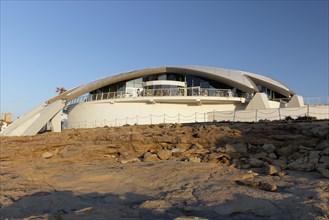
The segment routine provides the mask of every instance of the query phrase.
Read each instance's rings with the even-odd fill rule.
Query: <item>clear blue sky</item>
[[[328,1],[178,1],[164,1],[158,2],[144,1],[1,1],[1,6],[1,112],[13,112],[16,118],[56,95],[55,88],[60,86],[68,89],[109,75],[142,68],[159,66],[198,65],[228,68],[247,71],[267,76],[282,82],[304,97],[328,97]]]

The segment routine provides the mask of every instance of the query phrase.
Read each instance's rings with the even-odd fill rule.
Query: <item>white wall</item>
[[[81,103],[69,110],[68,119],[68,128],[81,127],[94,127],[96,123],[98,127],[105,126],[115,126],[127,124],[148,124],[167,123],[171,122],[174,123],[178,122],[182,123],[186,122],[207,121],[207,112],[220,111],[234,111],[236,106],[233,104],[209,104],[199,105],[193,104],[189,105],[185,104],[168,104],[170,103],[162,104],[158,103],[154,104],[138,103],[112,103],[101,101],[99,102],[89,102]]]

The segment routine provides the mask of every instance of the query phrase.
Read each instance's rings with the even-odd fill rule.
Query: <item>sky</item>
[[[73,1],[11,1],[1,0],[1,112],[12,112],[15,118],[21,116],[56,95],[56,86],[68,89],[111,75],[144,68],[163,66],[209,66],[246,71],[266,76],[281,82],[303,97],[329,97],[328,60],[328,1],[305,0],[301,1],[237,1]]]

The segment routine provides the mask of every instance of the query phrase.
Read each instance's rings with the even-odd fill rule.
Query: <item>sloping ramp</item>
[[[57,100],[47,105],[46,104],[42,105],[39,106],[34,109],[21,117],[15,121],[3,131],[0,134],[2,136],[21,136],[36,135],[47,122],[52,120],[65,105],[65,101],[61,100]]]

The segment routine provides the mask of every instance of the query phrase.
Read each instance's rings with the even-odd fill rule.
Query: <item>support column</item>
[[[61,132],[62,128],[61,127],[61,111],[59,111],[50,121],[51,131],[54,132]]]

